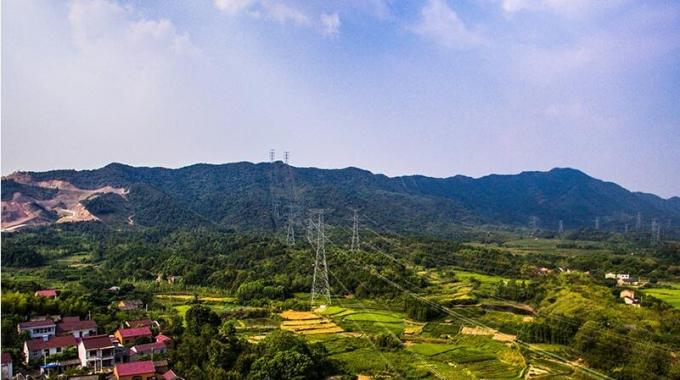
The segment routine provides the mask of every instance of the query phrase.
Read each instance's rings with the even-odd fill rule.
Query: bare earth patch
[[[45,210],[55,212],[57,216],[56,223],[63,223],[99,220],[93,215],[80,203],[86,200],[95,198],[102,194],[113,193],[125,197],[128,193],[126,189],[106,186],[95,189],[81,189],[66,181],[61,180],[33,181],[31,177],[24,173],[14,173],[4,178],[13,180],[18,183],[57,191],[51,199],[36,199],[17,192],[13,196],[11,200],[2,202],[2,229],[12,231],[26,226],[46,224],[50,222],[45,216]]]

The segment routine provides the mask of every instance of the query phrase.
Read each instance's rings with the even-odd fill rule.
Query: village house
[[[122,300],[117,303],[117,308],[122,311],[128,311],[141,309],[143,306],[143,302],[140,300]]]
[[[139,328],[122,328],[117,330],[114,335],[118,340],[121,344],[125,345],[134,344],[137,339],[144,338],[153,338],[153,335],[149,327],[141,327]]]
[[[161,334],[160,334],[155,337],[156,342],[160,342],[164,344],[165,344],[166,347],[171,348],[174,346],[174,341],[169,337],[165,335]]]
[[[156,341],[156,342],[138,345],[131,347],[130,352],[130,359],[133,361],[142,356],[159,354],[163,354],[167,353],[167,347],[165,343]]]
[[[113,367],[115,363],[115,359],[117,343],[115,339],[107,335],[100,335],[96,336],[88,336],[81,339],[78,345],[78,354],[82,367],[86,367],[95,372],[100,372],[104,370]]]
[[[29,361],[42,358],[43,356],[48,357],[55,354],[63,353],[66,349],[73,348],[75,349],[77,345],[76,339],[71,335],[65,336],[52,336],[46,339],[44,338],[39,338],[27,340],[24,344],[25,363],[28,365]]]
[[[52,336],[56,335],[56,325],[54,321],[50,319],[43,319],[45,320],[33,321],[28,321],[19,323],[18,328],[18,332],[21,333],[25,331],[28,332],[30,338],[37,338],[46,339]]]
[[[160,325],[157,321],[149,319],[141,319],[143,320],[124,321],[124,326],[128,328],[136,328],[147,327],[151,329],[159,329]]]
[[[133,362],[117,364],[114,368],[113,375],[116,380],[155,380],[157,379],[155,367],[153,361],[149,360],[145,361]]]
[[[605,274],[605,279],[615,279],[617,278],[615,273],[610,272]]]
[[[631,276],[628,274],[618,274],[617,277],[617,283],[619,286],[630,285],[638,285],[639,283],[638,278],[633,276]]]
[[[11,355],[7,352],[3,352],[1,356],[1,367],[0,378],[5,379],[13,379],[13,361]]]
[[[34,296],[44,298],[51,298],[56,299],[58,295],[57,291],[54,289],[42,289],[44,290],[39,290],[34,293]]]
[[[628,305],[632,305],[638,307],[640,307],[640,299],[636,297],[635,291],[630,289],[625,289],[620,292],[620,298],[623,299],[624,303]]]
[[[173,370],[168,370],[168,371],[164,373],[162,377],[163,379],[164,380],[182,380],[184,379],[175,374]]]
[[[75,338],[80,338],[97,334],[97,325],[95,321],[91,320],[82,320],[77,316],[75,317],[64,317],[61,322],[58,323],[56,327],[56,331],[58,335],[72,334]]]

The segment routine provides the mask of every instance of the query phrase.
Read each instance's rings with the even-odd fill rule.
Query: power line
[[[375,276],[404,293],[425,303],[440,311],[470,324],[489,329],[492,329],[483,323],[465,316],[451,309],[423,297],[398,284],[377,272],[372,270],[367,270],[367,272]],[[611,378],[609,377],[589,368],[575,365],[564,358],[554,353],[542,350],[534,347],[529,344],[516,339],[515,343],[530,351],[558,360],[576,369],[579,369],[584,372],[595,378],[602,379],[600,378],[609,379]],[[366,269],[364,263],[359,263],[362,268]],[[329,240],[329,242],[337,247],[338,246]],[[342,252],[342,248],[338,247],[341,252]],[[352,257],[351,261],[355,261]]]
[[[604,335],[615,337],[626,340],[632,343],[648,348],[653,348],[658,350],[670,352],[670,349],[656,343],[641,341],[610,330],[606,330],[600,333]],[[409,267],[407,265],[402,263],[397,259],[391,255],[380,251],[379,249],[369,243],[368,245],[384,256],[387,257],[405,267]],[[544,313],[537,313],[537,315],[560,320],[567,321],[572,324],[576,323],[560,316],[556,315],[548,315]],[[443,260],[445,264],[456,266],[455,263],[448,261],[441,257],[427,252],[422,253],[431,257],[435,257],[440,260]],[[363,227],[374,234],[391,244],[394,243],[377,232],[367,227]],[[493,298],[506,301],[512,301],[491,295],[487,295]],[[364,218],[368,219],[377,225],[378,223],[364,215]],[[397,235],[403,239],[404,237],[397,233]],[[397,241],[397,245],[402,245]],[[416,287],[412,283],[411,286]]]

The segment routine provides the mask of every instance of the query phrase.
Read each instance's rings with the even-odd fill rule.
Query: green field
[[[675,284],[670,287],[666,288],[656,288],[644,289],[643,293],[648,294],[665,302],[676,308],[680,308],[680,284]]]

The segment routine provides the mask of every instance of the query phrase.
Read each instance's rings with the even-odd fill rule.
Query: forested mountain
[[[680,221],[680,198],[663,199],[654,195],[631,192],[614,183],[601,181],[574,169],[554,169],[547,172],[525,172],[515,175],[491,175],[479,178],[460,176],[441,178],[418,176],[389,177],[355,168],[333,170],[291,167],[281,162],[257,164],[242,162],[220,165],[199,164],[177,169],[135,167],[114,163],[97,170],[60,170],[44,172],[20,172],[2,178],[3,228],[20,228],[31,224],[98,219],[104,223],[141,226],[177,226],[210,225],[241,230],[275,230],[286,223],[289,208],[294,210],[296,224],[302,225],[309,209],[327,208],[329,223],[349,224],[350,208],[357,208],[370,227],[402,231],[447,234],[463,227],[483,225],[506,226],[527,226],[533,216],[539,228],[555,230],[560,219],[568,229],[594,226],[597,217],[602,229],[623,230],[626,223],[633,229],[639,212],[643,228],[649,228],[653,218],[665,226]]]

